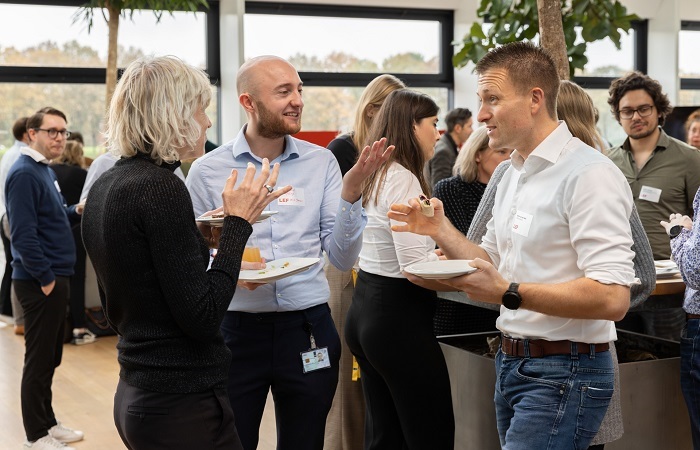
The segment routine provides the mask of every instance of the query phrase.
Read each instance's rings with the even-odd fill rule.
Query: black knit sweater
[[[121,379],[130,385],[146,390],[167,393],[187,393],[204,391],[214,387],[225,387],[230,360],[230,354],[218,329],[235,291],[244,246],[252,230],[251,225],[239,217],[226,217],[217,254],[208,272],[209,253],[205,240],[196,227],[192,203],[184,183],[172,173],[176,165],[158,165],[143,156],[119,160],[113,168],[101,176],[90,191],[82,221],[83,240],[96,272],[101,291],[102,304],[111,326],[120,334],[118,347]]]
[[[454,176],[442,180],[437,183],[433,195],[442,201],[444,205],[445,215],[459,231],[466,235],[472,220],[475,214],[485,190],[486,184],[476,181],[469,183],[465,182],[458,176]]]

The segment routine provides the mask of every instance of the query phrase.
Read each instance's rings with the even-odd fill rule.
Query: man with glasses
[[[55,369],[61,363],[66,313],[69,296],[69,278],[73,273],[76,257],[70,221],[78,222],[83,206],[66,206],[54,172],[47,165],[63,153],[69,132],[66,128],[67,121],[64,112],[51,108],[44,108],[27,119],[27,130],[30,144],[20,150],[21,155],[9,171],[5,186],[6,209],[10,227],[14,289],[24,312],[25,328],[25,355],[20,394],[24,427],[27,437],[24,448],[40,449],[71,448],[62,444],[82,440],[83,433],[63,426],[57,421],[52,408],[52,380]]]
[[[650,242],[655,260],[669,259],[671,255],[669,239],[659,222],[668,218],[671,213],[680,213],[692,217],[694,196],[700,186],[700,152],[681,141],[667,135],[661,127],[672,108],[659,82],[640,72],[633,72],[612,82],[609,92],[608,102],[614,115],[628,136],[624,143],[609,150],[609,156],[625,175],[630,185],[638,212]],[[655,314],[643,313],[643,331],[649,334],[678,340],[684,321],[684,312],[680,308],[676,310],[664,310]]]

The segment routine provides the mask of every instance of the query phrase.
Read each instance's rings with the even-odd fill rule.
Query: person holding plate
[[[331,151],[290,136],[300,131],[303,107],[302,82],[295,68],[284,59],[273,56],[260,56],[249,60],[240,67],[237,77],[239,101],[249,119],[235,139],[195,161],[186,180],[197,215],[216,208],[220,202],[220,193],[230,170],[242,170],[250,163],[259,168],[264,158],[280,164],[279,181],[295,186],[293,190],[280,197],[272,205],[279,213],[254,226],[262,256],[270,267],[287,258],[318,258],[318,262],[303,272],[264,284],[244,283],[251,290],[237,289],[222,324],[222,332],[233,357],[229,372],[228,391],[244,449],[257,449],[260,424],[269,391],[274,395],[279,449],[307,450],[323,448],[326,419],[337,386],[340,340],[328,307],[329,287],[320,258],[325,250],[330,262],[340,270],[346,271],[352,268],[362,245],[361,236],[366,220],[361,201],[361,185],[391,154],[393,146],[386,147],[386,138],[364,148],[354,166],[343,177]],[[310,364],[312,354],[325,351],[323,365]]]
[[[267,160],[262,161],[262,173],[255,178],[255,169],[251,163],[242,177],[236,172],[231,172],[220,192],[223,202],[224,223],[218,242],[218,252],[208,270],[211,227],[195,224],[191,201],[185,185],[174,173],[181,160],[204,155],[205,132],[212,124],[205,112],[211,97],[211,86],[206,73],[174,57],[141,58],[128,66],[116,87],[108,112],[106,136],[107,147],[122,158],[96,181],[86,202],[82,225],[83,240],[97,275],[103,309],[112,328],[119,334],[118,355],[121,371],[114,404],[114,420],[122,441],[128,449],[196,449],[201,448],[242,449],[226,392],[227,372],[231,357],[219,329],[237,282],[245,243],[252,230],[251,225],[268,204],[290,190],[288,186],[269,193],[268,186],[275,186],[280,166],[271,171]],[[238,177],[243,180],[234,191]]]
[[[402,273],[404,268],[415,263],[438,260],[433,239],[413,234],[393,233],[387,214],[392,203],[406,203],[411,198],[431,192],[422,170],[426,162],[433,156],[435,143],[440,136],[437,130],[438,106],[430,97],[411,90],[403,89],[392,92],[386,99],[373,121],[367,141],[372,141],[383,135],[396,146],[394,154],[376,173],[369,177],[363,189],[363,202],[368,216],[359,263],[360,269],[352,303],[347,315],[345,336],[348,346],[359,363],[366,407],[365,449],[417,449],[452,450],[454,446],[454,420],[449,377],[445,360],[433,331],[433,319],[437,298],[435,291],[410,283]]]

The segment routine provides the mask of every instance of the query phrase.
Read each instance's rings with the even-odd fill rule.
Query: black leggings
[[[443,354],[433,332],[433,319],[436,301],[436,293],[422,288],[404,279],[389,278],[360,271],[352,302],[347,316],[345,337],[349,347],[360,365],[362,385],[366,402],[365,449],[397,450],[414,449],[452,450],[454,446],[454,420],[448,372]]]

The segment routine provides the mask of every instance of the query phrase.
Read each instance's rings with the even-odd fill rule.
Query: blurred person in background
[[[692,112],[689,116],[685,123],[686,138],[686,142],[690,145],[700,150],[700,109],[699,109]]]
[[[453,173],[453,168],[461,147],[466,141],[472,132],[473,120],[471,110],[464,108],[457,108],[448,112],[444,120],[447,128],[445,132],[438,141],[435,147],[435,152],[434,157],[427,161],[425,171],[427,180],[430,187],[434,189],[438,181],[450,177]]]
[[[511,150],[503,149],[491,150],[486,127],[479,127],[471,134],[460,151],[453,169],[454,176],[439,181],[435,188],[434,196],[442,201],[445,209],[445,215],[456,228],[466,235],[492,173],[499,164],[510,157]],[[439,298],[434,319],[434,331],[436,336],[491,331],[496,330],[495,323],[499,313],[486,309]]]
[[[71,343],[78,345],[89,344],[95,342],[95,335],[86,328],[85,305],[85,291],[86,255],[80,231],[80,223],[72,225],[72,231],[76,253],[76,261],[73,274],[70,280],[70,298],[69,305],[72,328],[72,336]],[[83,150],[83,146],[79,140],[67,140],[65,149],[61,156],[53,160],[50,166],[56,174],[59,186],[64,197],[69,205],[80,203],[80,197],[87,174]]]
[[[362,448],[364,439],[365,406],[360,379],[353,380],[353,357],[344,339],[341,339],[341,353],[338,385],[327,420],[324,446],[325,450],[352,450]],[[404,83],[392,75],[384,74],[378,76],[369,83],[362,94],[355,112],[355,120],[351,132],[339,136],[328,144],[328,148],[336,158],[343,176],[355,163],[363,144],[367,139],[373,118],[378,112],[387,96],[393,91],[405,88]],[[351,303],[354,285],[352,271],[341,271],[327,261],[325,267],[330,289],[329,307],[339,335],[343,337],[347,312]]]
[[[14,320],[14,328],[15,334],[24,334],[24,321],[21,307],[12,290],[12,260],[9,225],[5,212],[5,184],[9,170],[20,155],[20,148],[27,146],[29,143],[29,139],[26,127],[26,123],[27,117],[21,117],[15,121],[12,128],[12,132],[15,140],[13,144],[4,154],[0,162],[0,212],[2,215],[0,229],[0,237],[2,240],[5,258],[5,267],[2,280],[0,287],[0,299],[1,313],[9,316],[13,316]]]

